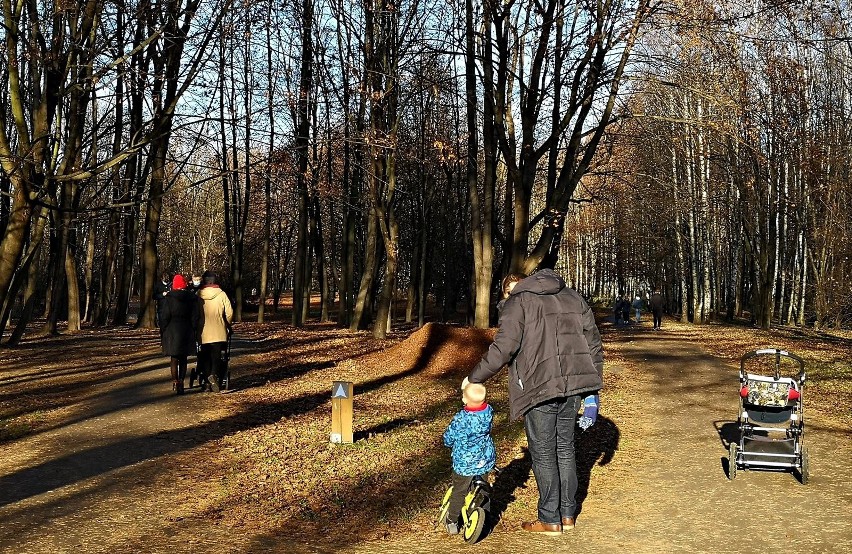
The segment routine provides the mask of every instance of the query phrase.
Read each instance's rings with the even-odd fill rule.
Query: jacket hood
[[[223,293],[222,289],[215,287],[203,287],[199,292],[199,296],[204,299],[207,300],[213,299]]]
[[[535,294],[546,295],[555,294],[565,288],[566,284],[562,278],[551,269],[543,269],[530,276],[520,281],[514,288],[510,297],[523,292],[530,292]]]

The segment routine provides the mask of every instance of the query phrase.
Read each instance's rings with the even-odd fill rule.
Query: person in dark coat
[[[184,380],[186,373],[188,356],[196,353],[196,336],[201,324],[201,311],[200,302],[194,293],[186,289],[186,281],[182,275],[178,274],[173,277],[171,291],[161,299],[160,321],[163,353],[171,357],[170,365],[174,391],[179,395],[184,393]]]
[[[155,303],[155,324],[159,326],[159,315],[161,304],[163,299],[169,291],[171,286],[171,275],[167,272],[163,272],[161,275],[161,280],[154,283],[152,296]]]
[[[649,302],[650,308],[653,316],[654,330],[658,330],[661,329],[662,317],[663,315],[664,301],[659,289],[660,288],[656,288],[650,297]]]
[[[543,269],[531,276],[509,275],[503,282],[504,299],[498,306],[500,313],[498,332],[487,352],[463,383],[482,383],[497,373],[503,365],[509,364],[509,392],[510,414],[513,419],[523,418],[534,474],[539,489],[538,520],[521,524],[524,530],[549,535],[557,535],[574,526],[578,485],[574,444],[574,430],[580,405],[591,405],[585,398],[596,395],[603,386],[603,352],[601,339],[591,308],[576,291],[568,288],[562,278],[550,269]],[[596,419],[598,401],[595,397],[594,415]]]
[[[187,285],[187,289],[197,295],[202,287],[202,276],[197,273],[193,273],[192,277],[192,281]]]
[[[619,294],[616,298],[613,308],[613,319],[615,324],[618,325],[622,323],[623,301],[622,297]]]

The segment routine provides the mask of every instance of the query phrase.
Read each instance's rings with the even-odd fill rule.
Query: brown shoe
[[[575,525],[575,519],[572,517],[563,517],[561,520],[563,532],[574,529]]]
[[[522,522],[522,529],[529,532],[540,533],[549,536],[560,536],[562,533],[562,524],[558,523],[550,524],[541,522],[537,520],[533,522]]]

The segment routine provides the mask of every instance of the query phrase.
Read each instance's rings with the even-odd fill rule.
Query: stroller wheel
[[[467,524],[464,529],[464,540],[468,543],[475,543],[480,537],[484,528],[486,517],[486,513],[484,509],[479,507],[469,513]]]
[[[730,480],[734,480],[736,478],[737,468],[737,443],[731,442],[729,446],[729,457],[728,472],[728,476]]]
[[[808,484],[809,476],[809,472],[808,451],[806,446],[802,446],[801,458],[800,477],[800,482],[804,485]]]

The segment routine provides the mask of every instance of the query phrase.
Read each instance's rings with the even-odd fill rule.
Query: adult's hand
[[[462,382],[461,385],[461,390],[464,391],[464,390],[470,382],[468,377],[465,377]]]

